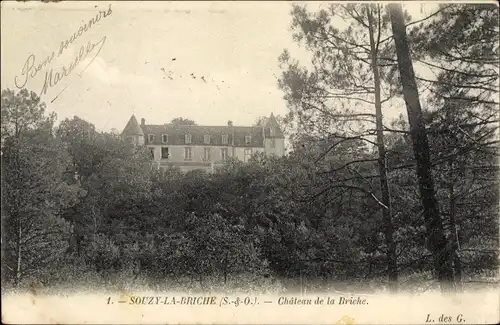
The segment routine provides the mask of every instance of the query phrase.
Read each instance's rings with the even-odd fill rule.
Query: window
[[[155,151],[154,148],[149,148],[151,156],[151,158],[153,161],[155,157],[154,152]]]
[[[169,157],[169,148],[167,147],[162,147],[161,150],[161,158],[164,159],[168,159]]]
[[[191,138],[191,134],[186,134],[185,137],[185,142],[186,144],[190,144],[192,139]]]
[[[245,136],[245,144],[247,144],[247,145],[251,143],[251,137],[252,136],[249,135]]]
[[[270,127],[270,136],[273,137],[275,136],[275,131],[274,127]]]
[[[150,143],[154,142],[155,138],[155,135],[153,134],[149,134],[148,137],[148,143]]]
[[[204,135],[204,143],[206,144],[210,144],[210,135]]]
[[[168,143],[168,134],[162,134],[162,142],[164,143]]]
[[[222,144],[228,144],[228,136],[227,134],[223,134],[222,137]]]
[[[227,160],[228,154],[228,148],[221,148],[221,158],[223,161]]]
[[[274,138],[272,139],[271,140],[270,144],[271,148],[275,148],[275,139]]]
[[[250,159],[252,155],[252,149],[244,149],[244,162],[248,162]]]
[[[204,161],[210,161],[211,159],[211,148],[204,148]]]
[[[134,137],[132,136],[127,136],[126,138],[126,142],[130,144],[134,144],[135,140],[134,142]]]
[[[192,158],[192,149],[188,147],[186,147],[184,153],[184,159],[187,160],[191,160]]]

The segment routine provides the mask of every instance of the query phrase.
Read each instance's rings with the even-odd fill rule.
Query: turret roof
[[[140,135],[144,136],[143,130],[141,128],[135,116],[136,115],[132,115],[124,129],[122,133],[122,135]]]
[[[284,135],[279,124],[276,119],[272,112],[270,116],[270,117],[266,119],[266,122],[265,127],[269,129],[274,128],[274,134],[272,137],[270,134],[266,134],[266,137],[280,138],[284,138]]]

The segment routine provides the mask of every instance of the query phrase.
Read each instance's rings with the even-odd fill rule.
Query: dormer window
[[[162,134],[162,143],[168,143],[168,134]]]
[[[192,139],[191,134],[186,134],[185,137],[185,142],[186,144],[190,144]]]
[[[210,135],[204,135],[204,143],[206,144],[210,144]]]
[[[245,138],[245,144],[247,144],[247,145],[251,143],[251,137],[250,135],[246,135]]]
[[[148,137],[148,143],[150,143],[154,142],[155,138],[155,135],[153,134],[149,134]]]
[[[222,137],[222,144],[228,144],[228,136],[227,134],[223,134]]]

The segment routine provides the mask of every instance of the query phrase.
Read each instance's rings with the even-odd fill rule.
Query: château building
[[[267,155],[284,156],[284,135],[275,117],[272,113],[260,126],[234,126],[230,120],[226,126],[210,126],[167,124],[154,125],[146,123],[144,117],[139,124],[134,115],[130,118],[121,135],[123,140],[133,144],[146,146],[150,151],[153,164],[159,168],[170,166],[177,166],[183,171],[198,169],[204,169],[212,172],[216,166],[220,165],[227,159],[231,157],[247,162],[253,154],[261,152]]]

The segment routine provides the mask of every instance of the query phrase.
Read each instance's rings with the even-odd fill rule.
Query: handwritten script
[[[43,70],[48,67],[51,62],[59,57],[80,37],[100,21],[113,13],[110,4],[107,11],[100,11],[86,23],[80,26],[78,30],[72,34],[70,38],[60,42],[59,51],[52,51],[52,53],[41,61],[37,62],[35,54],[29,55],[25,62],[21,71],[21,75],[14,78],[14,82],[17,88],[24,88],[30,79],[34,79]],[[81,77],[82,74],[101,52],[106,40],[106,35],[97,42],[89,41],[86,46],[82,45],[73,61],[67,66],[63,66],[55,71],[53,68],[45,72],[44,83],[39,96],[46,94],[50,88],[56,86],[59,82],[70,74],[85,58],[90,57],[90,61],[83,69],[79,75]],[[68,84],[50,101],[52,102],[58,98],[59,96],[70,84]]]

